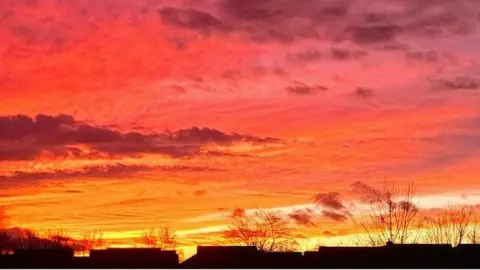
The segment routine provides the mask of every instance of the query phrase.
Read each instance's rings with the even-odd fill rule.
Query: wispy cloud
[[[462,76],[458,76],[456,77],[445,79],[440,79],[436,80],[433,82],[433,86],[434,90],[476,90],[480,89],[480,79],[479,79],[472,77]]]
[[[329,90],[328,89],[328,88],[324,86],[320,85],[308,85],[301,82],[296,81],[286,88],[289,93],[301,95],[315,95],[321,92]]]
[[[349,219],[348,218],[346,215],[333,211],[323,210],[322,213],[322,215],[335,221],[342,222],[343,222]]]
[[[8,174],[0,175],[1,182],[0,187],[5,187],[20,186],[35,183],[39,181],[49,181],[75,179],[92,179],[90,178],[107,179],[113,178],[117,179],[126,178],[147,173],[174,172],[190,172],[211,171],[215,171],[216,169],[205,167],[194,167],[177,165],[167,166],[156,166],[132,164],[124,165],[126,164],[116,163],[118,164],[107,165],[91,166],[75,169],[58,169],[47,171],[15,171]],[[82,191],[68,190],[67,193],[76,193]]]

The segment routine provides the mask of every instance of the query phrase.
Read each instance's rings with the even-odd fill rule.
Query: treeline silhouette
[[[26,229],[16,228],[0,229],[0,250],[3,253],[8,253],[14,250],[39,250],[43,249],[54,250],[73,250],[79,253],[87,254],[90,249],[103,246],[104,242],[101,231],[93,231],[82,233],[80,237],[76,238],[69,237],[66,233],[60,230],[58,231],[50,230],[38,231],[34,231]]]

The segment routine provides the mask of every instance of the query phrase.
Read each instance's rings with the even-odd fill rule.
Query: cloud
[[[394,25],[388,25],[384,26],[356,26],[346,30],[351,34],[351,39],[356,43],[362,45],[367,45],[375,43],[384,43],[394,41],[398,32],[400,31],[399,27]]]
[[[330,209],[337,210],[341,210],[345,209],[345,205],[341,202],[340,198],[340,194],[337,192],[330,192],[328,193],[321,193],[317,194],[314,198],[316,204],[323,207]]]
[[[329,3],[321,1],[300,0],[294,3],[290,1],[282,0],[267,0],[263,1],[247,0],[240,1],[236,0],[224,0],[222,1],[214,1],[217,3],[213,9],[218,11],[218,16],[209,15],[209,17],[216,17],[215,22],[221,21],[225,28],[232,32],[240,34],[251,40],[260,42],[271,41],[290,42],[298,38],[305,37],[309,37],[318,38],[317,27],[323,23],[330,21],[341,20],[347,14],[349,6],[347,1],[329,1]],[[176,24],[183,28],[187,28],[183,24]],[[204,25],[203,19],[197,24]],[[197,27],[188,27],[190,29]],[[203,31],[203,27],[199,28]],[[210,19],[207,21],[214,21]]]
[[[226,146],[241,142],[245,142],[253,144],[265,144],[281,142],[277,138],[262,138],[250,135],[243,135],[234,133],[228,134],[214,129],[194,127],[171,132],[156,133],[122,132],[106,127],[94,126],[74,120],[73,117],[64,115],[55,116],[39,115],[34,118],[22,115],[0,117],[0,160],[30,160],[40,156],[67,157],[82,157],[99,156],[103,157],[114,156],[134,156],[148,153],[165,155],[173,157],[185,157],[200,154],[203,146],[210,144]]]
[[[467,1],[458,1],[458,6],[455,6],[454,3],[446,1],[428,1],[429,3],[424,3],[422,9],[417,12],[417,17],[409,22],[402,24],[403,30],[419,36],[428,36],[432,37],[450,35],[465,35],[475,31],[475,24],[477,23],[475,17],[475,10],[478,10],[478,2],[466,0]]]
[[[15,171],[9,174],[0,175],[0,180],[9,186],[26,184],[44,180],[58,180],[79,178],[83,179],[90,178],[126,178],[148,172],[160,171],[169,172],[179,172],[208,171],[216,169],[205,167],[195,167],[175,165],[173,166],[159,166],[137,165],[128,165],[117,163],[118,164],[99,166],[91,166],[78,169],[44,171]],[[82,192],[75,190],[67,190],[66,193],[77,193]]]
[[[63,192],[73,194],[79,194],[84,193],[84,191],[78,190],[66,190]]]
[[[324,210],[323,212],[322,210],[322,215],[331,219],[335,221],[342,222],[343,222],[349,219],[348,218],[346,215],[338,213],[334,211],[330,211]]]
[[[313,221],[314,215],[313,211],[310,209],[303,209],[301,210],[295,210],[292,212],[288,214],[288,217],[294,221],[299,225],[311,226],[315,225]]]
[[[215,1],[210,11],[200,11],[187,8],[180,10],[176,8],[168,8],[169,12],[176,15],[168,21],[174,21],[176,26],[188,29],[196,29],[200,32],[205,32],[205,29],[221,29],[220,33],[235,32],[257,42],[271,41],[292,42],[301,38],[306,38],[324,40],[335,42],[348,40],[362,46],[383,43],[388,43],[394,41],[400,37],[425,36],[465,35],[474,32],[477,21],[478,1],[468,0],[455,1],[455,5],[447,1],[421,1],[411,0],[388,2],[381,0],[369,0],[369,8],[365,10],[363,1],[347,0],[337,0],[333,1],[325,0],[316,1],[306,0],[298,0],[294,2],[287,0],[266,0],[262,1],[250,0],[222,0]],[[178,18],[178,14],[182,14],[182,19]],[[212,15],[214,10],[216,15]]]
[[[114,177],[127,177],[141,171],[152,170],[154,169],[148,166],[140,165],[131,165],[115,164],[117,165],[97,166],[87,167],[82,169],[76,170],[58,170],[38,172],[20,171],[16,171],[8,175],[4,175],[0,176],[0,179],[5,180],[21,181],[42,180],[48,180],[72,178],[83,177],[81,178],[94,177],[99,177],[99,178],[116,176]]]
[[[414,0],[396,1],[370,0],[366,10],[364,1],[352,0],[298,0],[293,2],[289,0],[225,0],[191,1],[160,0],[146,1],[122,1],[106,0],[93,4],[88,1],[77,1],[61,2],[37,1],[35,6],[10,0],[11,4],[5,4],[1,7],[4,11],[5,28],[14,39],[21,39],[26,44],[50,44],[41,49],[48,51],[60,52],[79,40],[86,40],[92,32],[105,26],[112,25],[136,26],[147,21],[149,26],[154,25],[151,21],[153,14],[168,28],[175,28],[198,32],[207,36],[212,34],[238,36],[257,42],[274,41],[289,43],[301,39],[313,39],[334,42],[351,41],[364,45],[387,42],[395,38],[456,35],[463,35],[474,32],[477,21],[479,3],[475,0],[442,1],[420,1]],[[23,54],[21,47],[11,46],[8,54]],[[174,40],[175,46],[181,48],[185,47],[185,41]],[[159,35],[171,32],[159,30]]]
[[[198,190],[194,192],[193,195],[197,197],[202,197],[206,195],[207,191],[203,190]]]
[[[253,0],[246,0],[242,1],[234,0],[226,0],[219,3],[224,13],[237,20],[242,21],[253,21],[273,23],[280,23],[285,20],[291,20],[296,17],[302,17],[326,21],[332,18],[341,18],[347,14],[350,5],[348,1],[320,1],[300,0],[296,3],[286,0],[267,0],[260,2]],[[324,16],[320,18],[315,18],[315,14]]]
[[[289,72],[283,68],[277,66],[277,67],[253,66],[254,67],[249,67],[242,69],[227,69],[220,74],[220,79],[224,80],[236,88],[239,87],[238,83],[244,79],[257,79],[265,77],[276,77],[280,79],[285,80],[289,78],[290,76]]]
[[[308,49],[297,52],[292,54],[288,54],[286,57],[287,60],[291,61],[310,62],[317,61],[321,59],[322,58],[322,54],[318,49],[314,48],[308,48]]]
[[[323,56],[330,57],[331,60],[340,61],[358,60],[368,55],[367,51],[360,50],[350,49],[338,47],[335,47],[330,49],[329,53],[323,53],[319,50],[315,48],[310,48],[286,55],[286,59],[290,61],[308,62],[312,62],[321,60]]]
[[[186,9],[175,8],[171,7],[166,7],[158,9],[158,13],[162,19],[164,23],[188,29],[195,30],[199,31],[203,33],[222,32],[227,32],[231,30],[230,27],[224,24],[217,18],[206,12],[190,8]]]
[[[478,90],[480,87],[480,80],[476,78],[467,76],[458,76],[453,78],[447,79],[440,79],[433,81],[433,89],[436,90]]]
[[[287,92],[289,93],[301,95],[315,95],[319,93],[320,92],[327,91],[328,89],[327,87],[319,85],[312,85],[310,86],[300,82],[296,81],[294,83],[286,88]]]
[[[230,216],[233,217],[242,217],[246,215],[244,214],[246,214],[244,209],[240,208],[234,208]]]
[[[356,194],[363,200],[370,202],[374,202],[378,200],[378,197],[379,191],[371,186],[360,181],[355,181],[355,182],[351,184],[352,190],[355,194]]]
[[[366,98],[372,97],[374,95],[374,91],[372,89],[368,88],[361,87],[357,87],[354,92],[357,97]]]
[[[336,236],[336,234],[330,231],[326,231],[322,232],[322,235],[328,237],[332,237]]]
[[[332,48],[330,52],[331,58],[334,60],[357,60],[368,55],[366,51],[360,50],[355,50],[340,48]]]
[[[438,62],[441,56],[438,52],[430,50],[428,51],[421,51],[405,52],[405,56],[407,59],[408,60],[412,60],[428,62]]]

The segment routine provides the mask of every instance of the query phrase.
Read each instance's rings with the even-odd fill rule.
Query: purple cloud
[[[297,223],[298,225],[311,226],[315,225],[313,221],[314,216],[315,216],[313,211],[310,209],[305,209],[301,210],[295,210],[292,212],[288,214],[288,217]]]
[[[134,156],[148,153],[165,155],[173,157],[186,157],[199,154],[203,146],[209,144],[215,144],[227,146],[239,142],[247,142],[253,144],[266,144],[280,142],[280,140],[273,138],[262,138],[250,135],[243,135],[234,133],[228,134],[214,129],[193,127],[176,131],[166,131],[162,133],[151,133],[145,134],[137,132],[121,132],[111,128],[91,125],[74,120],[73,117],[64,115],[55,116],[39,115],[34,118],[22,115],[0,117],[0,160],[30,160],[42,155],[60,157],[82,157],[99,156],[103,157],[116,156]],[[80,149],[79,145],[88,146],[88,151]]]
[[[345,205],[341,202],[340,195],[338,192],[330,192],[328,193],[321,193],[317,194],[314,198],[315,202],[320,206],[330,209],[337,210],[341,210],[345,209]]]
[[[315,95],[321,92],[327,91],[328,89],[327,87],[319,85],[309,85],[296,81],[291,85],[286,88],[287,92],[289,93],[301,95]]]
[[[178,27],[198,31],[204,33],[214,29],[221,33],[234,32],[241,34],[252,40],[261,42],[268,41],[292,42],[301,38],[319,39],[333,41],[348,40],[363,46],[368,45],[393,42],[399,37],[420,36],[427,36],[464,35],[474,32],[477,19],[478,1],[468,0],[459,0],[454,3],[447,1],[423,1],[409,0],[392,2],[388,4],[380,0],[373,0],[369,2],[369,9],[364,9],[363,2],[352,0],[322,1],[298,0],[294,2],[287,0],[225,0],[211,2],[214,6],[201,11],[188,8],[177,8],[169,7],[161,9],[175,14],[167,21]]]
[[[348,218],[346,215],[339,213],[338,213],[334,211],[330,211],[324,210],[323,212],[322,210],[322,215],[335,221],[342,222],[343,222],[349,219]]]

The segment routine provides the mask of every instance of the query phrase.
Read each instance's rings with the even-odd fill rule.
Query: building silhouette
[[[112,268],[163,269],[168,268],[172,269],[237,268],[249,269],[254,268],[268,269],[273,268],[287,269],[296,268],[315,268],[319,269],[334,268],[457,268],[480,268],[480,245],[470,244],[464,244],[454,247],[447,245],[408,244],[404,245],[390,243],[384,246],[376,247],[319,247],[317,251],[299,252],[263,252],[254,247],[234,246],[198,246],[195,255],[181,263],[176,252],[152,248],[112,248],[101,250],[90,250],[90,257],[74,257],[73,250],[63,249],[32,249],[16,250],[11,254],[0,255],[0,268],[50,268],[54,269],[65,268],[96,268],[105,269]]]
[[[89,257],[90,261],[90,264],[96,268],[177,268],[179,264],[179,259],[177,253],[174,251],[165,251],[158,248],[109,248],[104,250],[92,250]]]
[[[197,253],[188,259],[184,261],[181,265],[182,268],[192,269],[213,268],[255,268],[261,256],[260,252],[255,247],[233,246],[197,246]]]
[[[72,249],[32,249],[16,250],[11,254],[0,255],[0,268],[51,268],[55,269],[64,268],[93,268],[108,269],[112,268],[129,269],[135,268],[146,269],[152,269],[179,268],[179,259],[176,251],[165,251],[160,249],[142,248],[110,248],[102,250],[91,250],[89,257],[75,257]]]

